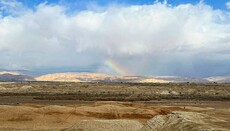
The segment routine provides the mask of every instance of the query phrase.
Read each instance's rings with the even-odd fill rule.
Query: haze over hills
[[[154,78],[168,81],[173,82],[185,82],[200,83],[204,83],[209,82],[207,79],[203,78],[189,77],[175,76],[155,76]]]
[[[19,72],[2,71],[1,73],[0,71],[0,82],[13,82],[28,81],[34,81],[34,78],[31,76],[24,74],[23,74]]]
[[[39,76],[34,76],[30,74],[36,74],[28,71],[19,72],[21,71],[0,71],[0,81],[3,82],[8,82],[29,81],[50,81],[71,82],[123,82],[144,83],[168,83],[172,82],[179,83],[187,82],[196,83],[206,83],[210,82],[225,83],[229,83],[230,81],[230,77],[226,76],[227,77],[218,77],[198,78],[192,77],[172,76],[124,76],[112,75],[100,73],[80,72],[69,72],[59,73],[47,74]]]
[[[209,81],[211,82],[224,83],[230,83],[230,76],[218,76],[216,77],[209,77],[205,79]]]

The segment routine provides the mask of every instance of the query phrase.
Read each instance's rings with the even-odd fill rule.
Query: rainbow
[[[130,75],[129,71],[124,68],[120,65],[114,61],[110,59],[108,60],[106,60],[105,63],[107,66],[119,75],[123,76],[128,75]]]

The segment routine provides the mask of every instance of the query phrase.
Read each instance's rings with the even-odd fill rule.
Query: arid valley
[[[93,0],[0,0],[0,131],[230,131],[230,0]]]
[[[4,82],[0,83],[0,130],[46,130],[87,131],[173,131],[178,130],[185,131],[194,131],[201,130],[213,131],[215,130],[226,131],[230,130],[230,84],[218,83],[127,83],[117,82],[113,83],[109,82],[58,82],[33,81],[29,82]]]

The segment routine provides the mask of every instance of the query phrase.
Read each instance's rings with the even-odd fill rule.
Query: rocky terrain
[[[194,112],[188,112],[176,111],[166,115],[158,115],[149,120],[139,131],[164,131],[173,131],[177,130],[190,131],[227,131],[230,129],[229,122],[229,121],[224,120],[216,118],[217,117],[212,117],[206,114]]]
[[[86,131],[106,131],[110,130],[115,131],[137,131],[143,127],[143,126],[140,122],[132,120],[86,120],[82,121],[79,121],[81,122],[77,123],[73,126],[65,130],[68,131],[75,131],[79,130]]]

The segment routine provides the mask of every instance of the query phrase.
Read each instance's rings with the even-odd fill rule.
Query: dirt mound
[[[164,131],[162,130],[167,131],[183,130],[190,131],[212,131],[216,130],[221,131],[226,131],[229,129],[226,129],[222,126],[220,125],[224,125],[227,124],[226,121],[213,117],[211,117],[205,114],[192,112],[187,112],[175,111],[170,114],[166,115],[160,115],[156,116],[147,122],[147,124],[141,129],[138,131]]]
[[[142,129],[143,125],[137,121],[131,120],[85,120],[76,124],[70,128],[65,130],[66,131],[99,131],[138,131],[141,127]]]

